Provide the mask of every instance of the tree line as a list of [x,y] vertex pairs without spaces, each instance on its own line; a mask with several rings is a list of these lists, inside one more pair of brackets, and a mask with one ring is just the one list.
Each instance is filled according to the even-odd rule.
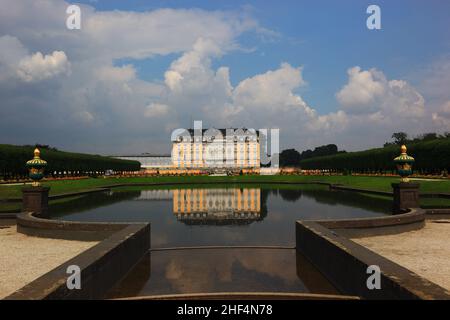
[[[117,159],[104,156],[60,151],[54,148],[39,145],[41,153],[41,158],[47,161],[46,174],[51,176],[68,175],[78,176],[104,174],[108,169],[116,172],[135,171],[140,170],[140,163],[136,161]],[[0,175],[3,179],[22,178],[28,176],[28,171],[25,165],[27,161],[33,158],[33,153],[35,146],[20,146],[0,144]]]
[[334,144],[330,144],[317,147],[313,150],[309,149],[302,152],[301,153],[294,149],[290,149],[284,150],[280,153],[279,160],[281,167],[296,167],[300,166],[301,161],[304,160],[317,157],[332,155],[340,153],[345,153],[345,151],[339,151],[337,146]]
[[[378,173],[395,172],[395,166],[392,160],[400,154],[399,144],[405,143],[405,141],[399,141],[389,144],[382,148],[378,148],[356,152],[350,152],[306,159],[300,161],[300,165],[302,169],[325,169],[338,172],[351,173],[351,172],[370,173]],[[408,154],[415,158],[414,171],[424,174],[441,174],[450,170],[450,137],[441,136],[435,139],[426,139],[416,140],[416,142],[406,143],[408,148]]]
[[425,133],[419,135],[413,138],[410,138],[407,133],[403,132],[395,132],[397,133],[393,133],[391,137],[393,141],[387,142],[384,144],[384,148],[385,147],[392,145],[404,145],[413,144],[418,142],[435,140],[437,139],[441,139],[450,138],[450,132],[446,132],[442,134],[438,134],[433,132]]

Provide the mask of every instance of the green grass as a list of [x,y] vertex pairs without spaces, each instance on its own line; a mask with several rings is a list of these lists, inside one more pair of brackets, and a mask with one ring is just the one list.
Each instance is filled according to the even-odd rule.
[[9,213],[12,212],[16,212],[21,209],[22,205],[21,203],[17,203],[13,202],[15,203],[0,203],[0,213],[4,213],[5,212]]
[[446,208],[450,207],[450,199],[438,198],[421,198],[420,201],[420,206],[423,208]]
[[[351,187],[375,190],[388,191],[392,191],[391,183],[400,181],[394,177],[376,177],[354,176],[284,176],[277,175],[271,176],[247,175],[247,176],[214,177],[204,176],[159,177],[108,178],[93,178],[78,180],[63,180],[43,182],[43,185],[51,187],[50,192],[51,195],[82,191],[111,185],[141,183],[192,183],[211,182],[219,184],[232,182],[236,183],[255,182],[268,182],[272,183],[281,182],[312,182],[316,181],[340,184]],[[420,181],[420,190],[423,192],[450,192],[450,180],[440,180],[436,181]],[[10,186],[6,186],[0,185],[0,199],[21,197],[21,191],[22,185]]]
[[[339,184],[351,187],[384,191],[392,191],[391,183],[400,181],[397,177],[376,177],[354,176],[282,176],[278,175],[272,176],[247,175],[247,176],[216,177],[202,176],[161,177],[105,178],[93,178],[78,180],[67,180],[49,181],[43,182],[43,185],[51,187],[50,191],[50,195],[55,195],[90,190],[111,185],[141,183],[177,183],[181,182],[189,184],[190,183],[212,182],[218,185],[222,183],[269,182],[269,183],[286,182],[312,182],[316,181]],[[439,180],[437,181],[420,181],[420,188],[421,192],[439,192],[450,193],[450,180]],[[0,199],[13,198],[20,198],[22,185],[10,186],[0,185]],[[426,204],[433,203],[445,203],[449,204],[450,200],[440,199],[435,199],[431,200],[425,200]]]

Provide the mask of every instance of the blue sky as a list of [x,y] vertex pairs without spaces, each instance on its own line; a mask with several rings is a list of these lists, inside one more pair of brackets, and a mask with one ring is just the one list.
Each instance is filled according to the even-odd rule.
[[[0,11],[0,143],[25,144],[42,143],[69,150],[107,154],[152,152],[167,153],[170,148],[170,133],[177,128],[190,126],[192,120],[203,120],[206,126],[225,127],[280,128],[281,149],[294,147],[300,150],[330,143],[336,143],[340,149],[357,150],[380,146],[391,138],[393,132],[404,131],[413,136],[426,132],[450,132],[450,1],[405,1],[324,0],[308,1],[217,1],[146,1],[90,0],[75,2],[81,6],[81,30],[66,29],[67,9],[73,2],[62,0],[0,0],[0,6],[9,9]],[[370,30],[366,27],[367,7],[372,4],[381,7],[381,30]],[[35,122],[36,115],[45,120],[45,125]]]
[[[238,39],[243,47],[253,50],[249,52],[232,52],[213,62],[215,66],[228,65],[232,71],[230,75],[232,84],[235,85],[246,78],[270,69],[275,69],[283,62],[304,67],[304,77],[309,85],[300,91],[305,99],[319,111],[324,112],[336,110],[335,94],[347,81],[346,70],[350,67],[356,65],[366,69],[375,67],[383,71],[389,78],[400,78],[409,80],[413,84],[419,84],[415,71],[423,68],[450,51],[450,25],[448,16],[450,9],[450,1],[370,1],[352,0],[332,1],[328,0],[310,1],[287,0],[279,1],[268,0],[246,1],[149,1],[89,0],[84,2],[93,6],[98,10],[146,11],[161,8],[182,8],[186,9],[199,8],[207,10],[245,11],[257,19],[263,27],[279,33],[279,38],[264,41],[254,34],[245,34]],[[172,54],[167,56],[159,56],[141,61],[133,61],[137,68],[141,77],[150,80],[163,78],[164,72],[173,60],[180,55]],[[372,4],[379,5],[382,11],[382,30],[369,31],[366,26],[367,13],[366,8]],[[126,59],[117,63],[128,63],[133,60]]]

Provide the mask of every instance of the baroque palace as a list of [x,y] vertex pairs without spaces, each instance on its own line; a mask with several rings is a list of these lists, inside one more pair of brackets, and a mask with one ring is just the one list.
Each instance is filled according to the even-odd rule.
[[166,173],[179,173],[183,171],[206,171],[210,173],[238,173],[242,170],[246,171],[259,170],[261,161],[260,156],[260,132],[253,129],[237,128],[221,129],[212,128],[208,129],[180,129],[171,136],[172,148],[171,155],[154,155],[146,154],[131,156],[116,156],[116,158],[134,160],[140,161],[142,169],[149,173],[153,172]]
[[230,170],[254,168],[255,169],[260,167],[260,155],[259,132],[255,130],[239,129],[217,129],[213,128],[206,130],[197,130],[191,129],[180,132],[173,137],[172,142],[172,163],[174,167],[181,168],[231,169]]

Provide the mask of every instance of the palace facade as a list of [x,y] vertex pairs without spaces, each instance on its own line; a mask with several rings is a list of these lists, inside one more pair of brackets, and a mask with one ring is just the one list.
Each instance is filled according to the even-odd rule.
[[260,169],[260,132],[252,129],[247,129],[243,128],[239,129],[212,129],[179,129],[171,138],[172,146],[171,155],[153,155],[149,154],[112,156],[120,159],[140,161],[141,165],[141,171],[150,174],[182,174],[187,172],[199,174],[204,173],[238,173],[242,170],[244,173],[255,172],[259,173]]
[[240,129],[190,129],[182,130],[172,137],[172,163],[175,168],[198,169],[222,169],[226,171],[233,171],[243,169],[256,169],[260,168],[260,140],[259,131],[244,128]]

